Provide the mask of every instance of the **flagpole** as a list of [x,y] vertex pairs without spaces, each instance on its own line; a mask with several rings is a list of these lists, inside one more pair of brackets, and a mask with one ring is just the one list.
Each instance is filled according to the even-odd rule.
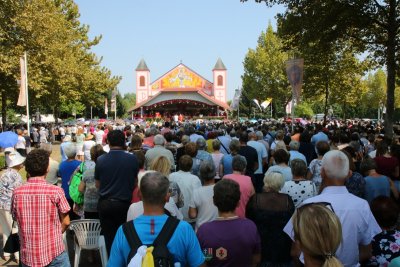
[[27,61],[27,54],[25,50],[24,55],[24,61],[25,67],[24,65],[25,73],[25,85],[26,103],[26,107],[27,125],[27,129],[29,136],[30,134],[30,120],[29,107],[29,103],[28,86],[28,78]]

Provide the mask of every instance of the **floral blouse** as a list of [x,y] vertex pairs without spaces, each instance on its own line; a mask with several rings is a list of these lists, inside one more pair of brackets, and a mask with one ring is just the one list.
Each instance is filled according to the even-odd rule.
[[385,231],[384,231],[374,237],[372,241],[372,257],[368,262],[367,266],[380,266],[387,267],[391,261],[395,258],[400,256],[400,231],[395,230],[391,230]]
[[22,185],[22,178],[20,174],[15,169],[9,168],[1,175],[0,180],[0,209],[4,209],[5,210],[10,211],[11,203],[11,199],[14,189]]

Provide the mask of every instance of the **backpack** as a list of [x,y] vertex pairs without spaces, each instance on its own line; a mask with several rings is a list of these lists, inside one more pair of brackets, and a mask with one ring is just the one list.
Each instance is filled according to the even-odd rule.
[[84,201],[84,194],[80,193],[78,189],[81,182],[84,170],[84,162],[83,162],[79,165],[79,169],[76,171],[74,173],[71,178],[69,185],[69,193],[71,198],[74,202],[75,203],[79,205],[82,205]]
[[[168,218],[164,225],[159,234],[151,245],[148,245],[148,247],[154,247],[152,253],[154,260],[154,267],[174,267],[174,258],[172,254],[168,251],[167,245],[180,221],[173,217],[168,216]],[[131,249],[127,259],[128,264],[137,252],[138,248],[143,245],[136,231],[132,220],[122,225],[123,231]]]

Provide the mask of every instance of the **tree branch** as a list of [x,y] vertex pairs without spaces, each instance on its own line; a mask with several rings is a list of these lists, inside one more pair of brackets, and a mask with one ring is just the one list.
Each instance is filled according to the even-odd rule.
[[389,18],[389,15],[386,10],[384,6],[383,6],[376,0],[374,0],[374,2],[378,8],[379,9],[381,10],[386,17],[387,18]]

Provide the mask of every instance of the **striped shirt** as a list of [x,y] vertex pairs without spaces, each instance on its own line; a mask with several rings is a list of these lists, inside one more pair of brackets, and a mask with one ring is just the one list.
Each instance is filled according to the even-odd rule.
[[62,235],[62,231],[59,213],[65,214],[71,209],[61,188],[56,186],[47,184],[44,178],[33,177],[28,179],[27,183],[15,189],[12,199],[11,210],[14,220],[18,222],[19,230],[21,259],[24,264],[30,266],[45,266],[49,264],[58,256],[65,251]]

